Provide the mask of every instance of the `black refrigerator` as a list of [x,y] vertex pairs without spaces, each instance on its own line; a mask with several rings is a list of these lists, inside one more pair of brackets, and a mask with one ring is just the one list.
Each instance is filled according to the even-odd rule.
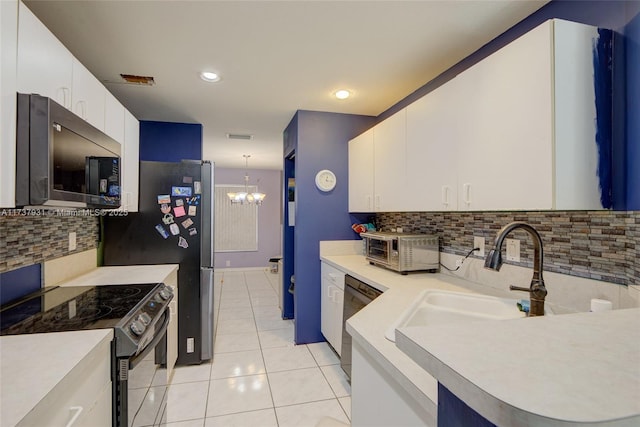
[[139,212],[120,217],[112,216],[103,217],[102,239],[103,245],[103,264],[107,266],[163,264],[179,264],[178,277],[178,365],[198,364],[213,357],[214,331],[213,299],[214,233],[213,211],[214,177],[213,163],[187,160],[180,162],[159,162],[141,161],[139,171]]

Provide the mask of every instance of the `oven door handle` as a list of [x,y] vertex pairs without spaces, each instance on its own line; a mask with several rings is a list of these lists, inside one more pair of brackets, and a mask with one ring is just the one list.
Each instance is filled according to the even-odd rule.
[[170,313],[168,309],[163,313],[165,314],[163,323],[159,329],[160,333],[156,333],[152,341],[146,346],[144,350],[129,359],[129,369],[132,369],[136,367],[138,363],[140,363],[148,353],[156,347],[156,346],[164,336],[168,328],[169,323],[170,319]]

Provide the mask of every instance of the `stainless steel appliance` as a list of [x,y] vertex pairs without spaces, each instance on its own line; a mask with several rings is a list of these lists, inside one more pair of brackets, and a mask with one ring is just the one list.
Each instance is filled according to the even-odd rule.
[[370,263],[406,274],[411,271],[430,270],[437,270],[439,266],[439,250],[438,237],[432,235],[379,232],[366,232],[359,235],[365,240],[365,257]]
[[20,207],[26,206],[35,207],[116,208],[120,207],[120,156],[121,144],[111,138],[87,122],[48,98],[37,95],[18,94],[17,109],[16,162],[16,205]]
[[178,365],[198,364],[213,357],[214,335],[213,294],[214,241],[213,205],[214,197],[214,175],[213,164],[205,161],[159,162],[141,161],[139,171],[139,212],[120,217],[103,216],[104,265],[178,264]]
[[345,275],[343,317],[342,339],[341,362],[341,367],[349,378],[351,378],[352,354],[352,340],[351,336],[346,330],[346,321],[379,296],[383,292],[349,275]]
[[[45,288],[0,307],[0,335],[9,335],[114,328],[114,339],[112,347],[112,383],[113,427],[128,427],[134,421],[128,419],[128,412],[135,414],[138,408],[130,408],[129,389],[128,379],[137,366],[155,348],[158,354],[165,354],[162,346],[166,347],[166,332],[169,322],[169,312],[167,308],[173,297],[171,288],[161,283],[148,284],[86,286],[56,287]],[[156,360],[158,364],[164,361]]]

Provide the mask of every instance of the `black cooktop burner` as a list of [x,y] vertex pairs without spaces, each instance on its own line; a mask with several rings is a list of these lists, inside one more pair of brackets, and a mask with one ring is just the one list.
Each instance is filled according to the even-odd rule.
[[47,288],[27,296],[19,301],[7,304],[0,308],[0,335],[24,334],[107,328],[115,327],[133,308],[153,290],[159,284],[134,284],[124,285],[83,286]]

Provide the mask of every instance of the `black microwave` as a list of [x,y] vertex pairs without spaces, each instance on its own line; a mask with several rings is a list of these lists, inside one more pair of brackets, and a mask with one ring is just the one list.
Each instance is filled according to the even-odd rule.
[[90,208],[113,209],[120,207],[121,195],[120,158],[121,144],[70,111],[48,98],[33,94],[18,94],[17,103],[16,166],[16,207]]

